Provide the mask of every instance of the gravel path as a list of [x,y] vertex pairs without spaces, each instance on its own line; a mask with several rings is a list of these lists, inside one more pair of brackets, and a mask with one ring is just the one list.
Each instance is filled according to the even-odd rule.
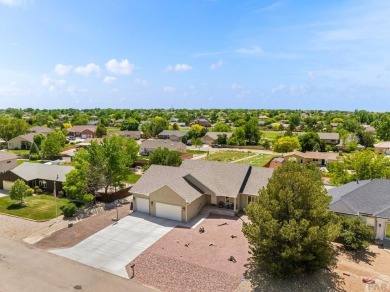
[[36,222],[10,216],[0,214],[0,236],[6,238],[14,240],[20,240],[40,230],[48,227],[54,223],[55,219],[49,221],[43,222]]

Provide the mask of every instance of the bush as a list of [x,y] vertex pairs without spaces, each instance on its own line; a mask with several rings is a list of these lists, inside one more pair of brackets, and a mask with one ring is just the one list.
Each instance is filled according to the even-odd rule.
[[90,203],[90,202],[94,201],[95,198],[94,195],[90,194],[87,194],[83,196],[82,200],[84,204]]
[[340,235],[342,242],[346,249],[358,250],[363,248],[367,248],[369,246],[370,242],[374,237],[374,231],[366,225],[363,219],[354,215],[353,217],[341,217],[341,223],[342,229]]
[[74,216],[77,209],[76,205],[73,203],[69,203],[61,207],[61,209],[65,217],[72,217]]
[[30,188],[26,190],[26,196],[32,196],[34,193],[34,189]]
[[29,159],[35,161],[35,160],[39,160],[40,159],[40,155],[38,154],[31,154],[29,157]]
[[40,188],[36,188],[35,191],[36,194],[43,194],[43,190]]

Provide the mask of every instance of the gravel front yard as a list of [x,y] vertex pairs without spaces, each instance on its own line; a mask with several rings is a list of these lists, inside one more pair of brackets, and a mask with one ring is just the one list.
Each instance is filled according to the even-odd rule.
[[[242,225],[242,220],[234,217],[211,215],[195,228],[191,229],[177,227],[163,237],[142,254],[135,259],[135,280],[147,285],[155,287],[164,291],[234,291],[244,274],[248,260],[248,243],[241,231]],[[235,257],[236,263],[228,260],[231,256]],[[204,228],[204,233],[199,232],[200,227]],[[131,268],[128,264],[129,275],[131,276]]]
[[36,222],[20,218],[0,214],[0,236],[10,239],[15,240],[21,240],[27,237],[31,234],[40,230],[48,227],[54,223],[55,219],[49,221],[43,222]]

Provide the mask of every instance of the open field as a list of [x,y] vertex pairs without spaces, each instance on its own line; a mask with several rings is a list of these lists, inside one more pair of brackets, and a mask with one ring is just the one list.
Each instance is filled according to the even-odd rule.
[[[17,200],[11,200],[9,196],[7,196],[0,198],[0,213],[4,213],[16,216],[34,220],[44,220],[51,219],[56,217],[56,207],[55,198],[51,195],[40,195],[36,196],[31,196],[24,199],[26,206],[21,206]],[[57,198],[57,205],[58,215],[62,214],[60,208],[69,202],[69,200],[64,198]]]
[[226,162],[230,162],[234,161],[248,157],[255,155],[253,152],[229,151],[217,151],[219,152],[212,153],[205,157],[204,160],[215,161]]
[[187,149],[186,152],[192,154],[203,154],[207,153],[207,151],[197,150],[195,150]]
[[246,164],[248,164],[255,167],[263,167],[267,162],[273,158],[278,156],[279,155],[265,154],[259,154],[259,155],[238,161],[237,163]]
[[263,135],[261,136],[264,138],[270,139],[274,139],[279,136],[283,136],[283,132],[279,131],[262,131]]

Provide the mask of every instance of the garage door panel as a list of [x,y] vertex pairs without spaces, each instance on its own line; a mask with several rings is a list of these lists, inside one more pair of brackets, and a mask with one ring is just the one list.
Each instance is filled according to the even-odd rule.
[[149,199],[141,198],[137,197],[135,198],[136,202],[136,210],[140,212],[149,213]]
[[11,190],[14,183],[10,181],[3,181],[3,189],[6,190],[10,191]]
[[156,202],[156,216],[159,217],[174,220],[178,221],[182,221],[182,207],[180,206]]

